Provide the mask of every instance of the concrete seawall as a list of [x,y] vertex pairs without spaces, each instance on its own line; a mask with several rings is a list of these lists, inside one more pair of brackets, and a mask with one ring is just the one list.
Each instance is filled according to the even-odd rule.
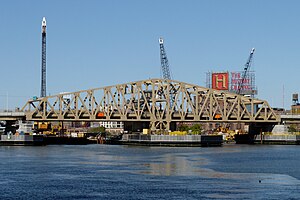
[[288,134],[284,135],[262,135],[262,138],[261,135],[256,135],[254,139],[254,143],[272,144],[300,144],[300,135],[297,135]]

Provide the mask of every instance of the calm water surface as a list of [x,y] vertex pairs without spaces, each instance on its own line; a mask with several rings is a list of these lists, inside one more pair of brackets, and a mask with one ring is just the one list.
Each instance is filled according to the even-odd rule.
[[231,145],[225,145],[221,147],[202,148],[198,147],[184,148],[116,146],[105,145],[61,146],[56,146],[32,147],[0,147],[0,185],[1,189],[0,199],[116,199],[120,200],[127,199],[300,199],[300,146]]

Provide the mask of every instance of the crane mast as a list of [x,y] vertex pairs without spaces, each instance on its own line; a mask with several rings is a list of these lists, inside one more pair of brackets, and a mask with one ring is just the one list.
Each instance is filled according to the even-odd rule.
[[45,17],[43,17],[42,24],[42,55],[41,72],[41,97],[45,97],[46,95],[46,21]]
[[[244,90],[245,81],[247,77],[247,75],[249,72],[250,67],[252,62],[254,51],[255,53],[255,48],[252,48],[250,54],[246,63],[244,69],[241,80],[239,82],[237,94],[239,94],[244,95],[242,91]],[[251,94],[252,98],[254,94]]]

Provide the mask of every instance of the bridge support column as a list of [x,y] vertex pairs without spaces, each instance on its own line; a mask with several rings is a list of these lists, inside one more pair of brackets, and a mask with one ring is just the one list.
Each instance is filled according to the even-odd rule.
[[170,129],[171,131],[170,126],[171,122],[169,121],[152,121],[151,120],[150,125],[151,132],[158,132],[162,134],[165,134],[169,132]]

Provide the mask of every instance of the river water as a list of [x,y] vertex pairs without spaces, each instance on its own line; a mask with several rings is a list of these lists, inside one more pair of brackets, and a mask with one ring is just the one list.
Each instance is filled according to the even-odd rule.
[[119,200],[132,199],[300,199],[300,146],[254,145],[236,145],[232,144],[215,147],[204,148],[198,147],[148,147],[105,145],[93,145],[53,145],[38,147],[16,147],[0,146],[0,189],[0,199],[115,199]]

